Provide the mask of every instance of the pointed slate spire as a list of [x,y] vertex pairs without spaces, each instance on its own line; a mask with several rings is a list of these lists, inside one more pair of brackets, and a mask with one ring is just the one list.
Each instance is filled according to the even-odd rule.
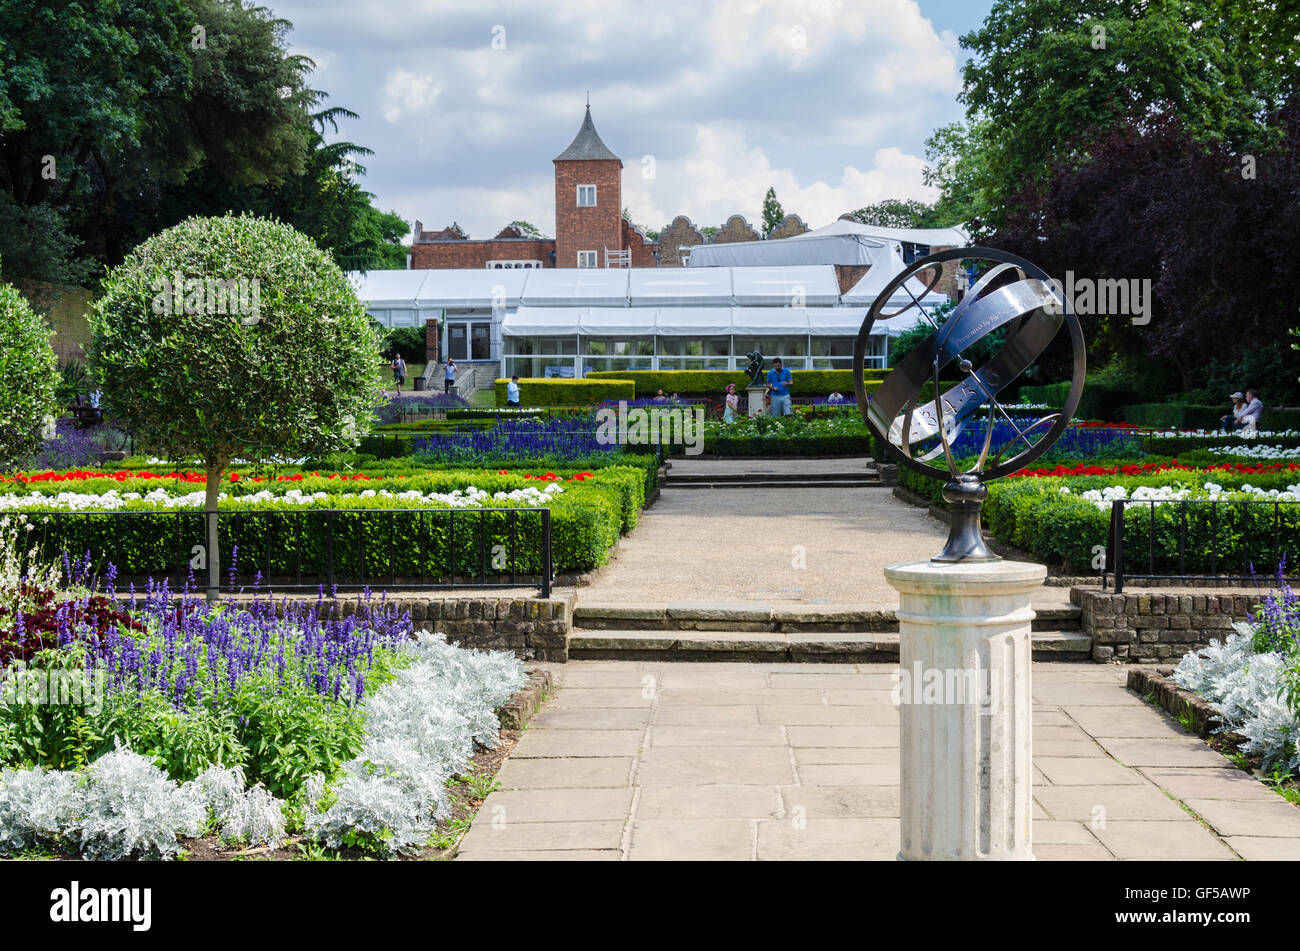
[[621,161],[601,140],[595,129],[588,104],[583,123],[575,139],[554,161],[577,160],[610,160]]

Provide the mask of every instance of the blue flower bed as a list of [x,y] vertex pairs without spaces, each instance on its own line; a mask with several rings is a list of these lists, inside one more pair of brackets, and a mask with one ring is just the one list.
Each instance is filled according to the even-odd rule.
[[473,463],[487,458],[508,461],[524,461],[546,458],[581,458],[617,452],[619,445],[598,441],[594,416],[543,419],[524,419],[502,421],[489,430],[467,430],[435,435],[415,441],[414,452],[417,462],[434,463],[464,462]]
[[[1143,454],[1139,435],[1129,430],[1101,427],[1084,427],[1070,425],[1048,452],[1048,459],[1089,459],[1093,458],[1118,459],[1137,458]],[[981,451],[986,431],[985,416],[969,419],[963,430],[952,444],[954,457],[975,457]],[[990,457],[996,456],[1005,448],[1004,456],[1009,458],[1027,448],[1025,443],[1018,438],[1012,424],[1003,419],[995,420]],[[1016,428],[1024,431],[1041,417],[1012,417]],[[1030,441],[1037,442],[1048,430],[1049,426],[1045,425],[1027,433]],[[923,442],[917,454],[937,447],[941,444],[936,437]]]

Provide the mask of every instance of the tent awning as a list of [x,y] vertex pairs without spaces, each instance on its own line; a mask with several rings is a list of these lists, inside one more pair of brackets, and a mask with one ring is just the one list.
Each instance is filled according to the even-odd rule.
[[727,307],[665,307],[659,309],[656,321],[657,333],[666,336],[687,336],[691,337],[726,336],[732,334],[732,315],[735,308]]
[[552,308],[538,307],[520,307],[516,312],[504,315],[501,325],[502,337],[519,336],[572,336],[578,333],[583,308],[561,307]]
[[617,307],[592,307],[582,308],[578,326],[582,335],[601,336],[653,336],[656,331],[657,308]]
[[[705,337],[710,336],[788,336],[803,335],[845,337],[856,335],[867,312],[861,308],[723,307],[700,307],[696,308],[540,307],[524,306],[502,318],[502,336],[569,336],[576,335],[642,337],[655,336]],[[906,315],[897,322],[879,321],[872,336],[895,336],[915,321]]]

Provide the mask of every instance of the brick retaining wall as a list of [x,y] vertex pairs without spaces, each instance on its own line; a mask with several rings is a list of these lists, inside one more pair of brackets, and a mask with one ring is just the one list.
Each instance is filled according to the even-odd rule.
[[1231,632],[1233,622],[1245,620],[1265,594],[1256,592],[1209,592],[1192,594],[1172,591],[1151,591],[1116,594],[1089,587],[1071,587],[1070,601],[1081,608],[1080,629],[1092,637],[1094,661],[1104,662],[1113,660],[1128,663],[1176,662],[1187,652],[1208,646],[1210,638],[1222,640]]
[[[415,629],[445,634],[449,641],[465,647],[512,651],[521,659],[567,663],[569,633],[572,627],[574,594],[570,593],[546,599],[531,597],[490,596],[442,599],[396,595],[387,597],[386,605],[409,612]],[[323,601],[323,613],[330,614],[337,608],[340,616],[347,617],[356,613],[357,599],[344,596],[335,601]]]

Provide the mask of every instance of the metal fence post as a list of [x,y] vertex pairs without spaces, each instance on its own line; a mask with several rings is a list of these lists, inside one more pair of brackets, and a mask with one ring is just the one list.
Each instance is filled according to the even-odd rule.
[[552,575],[551,513],[548,507],[541,510],[542,520],[542,580],[541,593],[543,598],[551,597]]
[[1124,518],[1124,500],[1117,499],[1112,501],[1112,551],[1107,554],[1113,568],[1115,583],[1114,592],[1120,595],[1123,591],[1123,540]]

